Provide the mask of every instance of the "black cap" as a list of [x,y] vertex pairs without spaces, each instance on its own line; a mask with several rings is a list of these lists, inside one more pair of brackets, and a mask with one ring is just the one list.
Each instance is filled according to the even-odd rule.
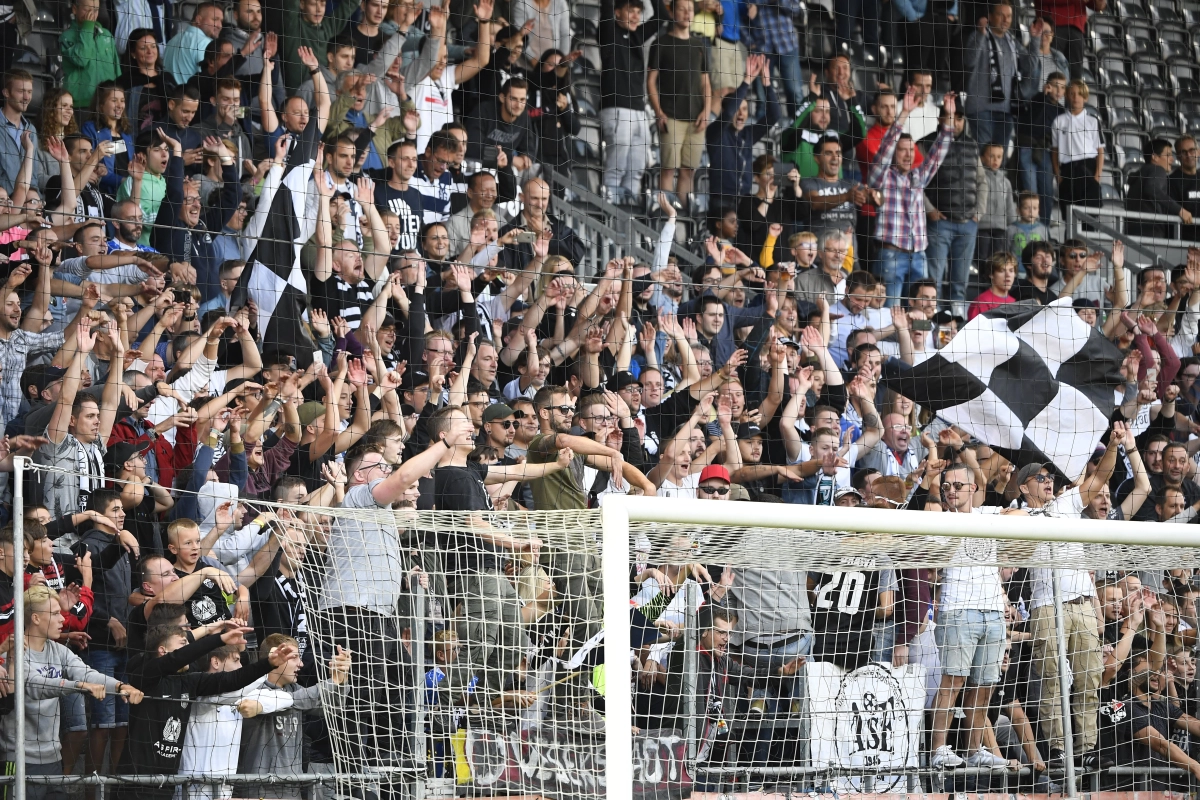
[[125,441],[120,441],[109,446],[105,455],[105,467],[109,477],[115,477],[120,468],[131,458],[135,455],[146,451],[150,446],[149,442],[136,443]]
[[1072,305],[1074,309],[1081,309],[1085,308],[1092,309],[1098,309],[1099,305],[1098,301],[1082,297],[1078,297],[1073,300]]
[[428,385],[430,381],[429,375],[427,371],[419,368],[407,368],[403,375],[401,385],[401,391],[413,391],[419,387]]
[[379,326],[379,330],[389,327],[394,328],[396,327],[396,322],[394,317],[390,313],[385,313]]
[[747,440],[756,437],[760,437],[763,435],[760,427],[753,423],[740,423],[738,428],[737,435],[737,440]]
[[943,310],[936,313],[933,321],[939,325],[947,325],[954,321],[960,328],[965,324],[966,320],[962,316],[956,315],[947,310]]
[[632,372],[623,370],[617,372],[607,380],[607,388],[611,391],[618,391],[631,385],[641,385],[639,377],[634,376]]
[[781,337],[776,341],[783,346],[799,350],[801,347],[800,343],[790,337]]
[[21,379],[22,390],[25,390],[31,384],[36,386],[39,393],[45,390],[48,385],[64,378],[66,369],[47,365],[35,365],[26,368],[22,374]]

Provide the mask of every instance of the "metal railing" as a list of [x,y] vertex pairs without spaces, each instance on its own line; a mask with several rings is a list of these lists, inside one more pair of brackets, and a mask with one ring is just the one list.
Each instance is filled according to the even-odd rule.
[[[659,238],[659,231],[639,219],[627,209],[620,208],[556,171],[546,168],[541,175],[553,186],[567,189],[583,203],[595,210],[601,218],[578,206],[573,205],[552,192],[552,210],[577,232],[588,247],[584,262],[589,268],[578,265],[581,274],[595,274],[602,271],[605,264],[612,258],[629,255],[647,263],[653,263],[654,250]],[[703,264],[703,258],[674,242],[670,251],[684,267],[694,267]]]
[[[1136,272],[1151,265],[1169,269],[1175,265],[1186,262],[1187,249],[1190,243],[1182,240],[1181,233],[1183,222],[1178,216],[1142,213],[1113,208],[1070,206],[1068,210],[1067,228],[1069,237],[1082,240],[1090,247],[1110,251],[1112,241],[1118,240],[1124,243],[1127,249],[1126,266]],[[1124,231],[1127,220],[1154,222],[1167,225],[1175,238],[1164,238],[1135,236]]]

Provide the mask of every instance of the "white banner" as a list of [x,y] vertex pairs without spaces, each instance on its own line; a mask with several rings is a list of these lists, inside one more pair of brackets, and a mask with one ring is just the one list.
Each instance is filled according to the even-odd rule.
[[[919,767],[925,696],[925,668],[917,665],[893,668],[886,664],[872,663],[848,673],[831,663],[810,661],[806,666],[811,732],[811,761],[814,768],[831,764],[841,768],[868,771]],[[907,789],[907,776],[883,773],[874,778],[873,791],[904,793]],[[838,778],[833,785],[840,791],[859,792],[864,790],[862,777]]]

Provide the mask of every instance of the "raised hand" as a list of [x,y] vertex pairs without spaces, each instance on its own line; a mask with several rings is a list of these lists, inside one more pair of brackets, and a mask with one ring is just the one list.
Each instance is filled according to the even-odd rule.
[[367,383],[367,373],[360,359],[351,359],[348,363],[348,379],[353,386],[357,387],[364,387]]
[[304,66],[310,71],[319,67],[319,63],[316,56],[311,48],[303,46],[297,48],[297,55]]

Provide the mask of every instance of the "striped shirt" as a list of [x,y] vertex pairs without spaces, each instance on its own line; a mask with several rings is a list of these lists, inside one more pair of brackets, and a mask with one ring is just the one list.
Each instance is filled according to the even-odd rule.
[[372,289],[372,284],[365,278],[352,286],[335,273],[327,280],[323,282],[314,279],[311,283],[311,292],[314,306],[326,312],[331,320],[337,317],[342,317],[353,331],[360,326],[363,311],[371,306],[375,298]]
[[891,166],[896,147],[903,130],[900,123],[892,125],[883,138],[878,154],[869,174],[869,185],[882,193],[882,201],[878,213],[875,238],[905,251],[924,252],[927,246],[926,214],[924,207],[924,189],[939,168],[949,149],[953,136],[953,127],[943,127],[927,157],[920,165],[907,172],[902,172]]
[[3,422],[6,423],[14,418],[19,411],[22,398],[22,373],[32,361],[31,357],[54,353],[61,348],[64,342],[63,332],[37,333],[16,329],[10,333],[7,339],[0,339],[0,392],[3,404]]

